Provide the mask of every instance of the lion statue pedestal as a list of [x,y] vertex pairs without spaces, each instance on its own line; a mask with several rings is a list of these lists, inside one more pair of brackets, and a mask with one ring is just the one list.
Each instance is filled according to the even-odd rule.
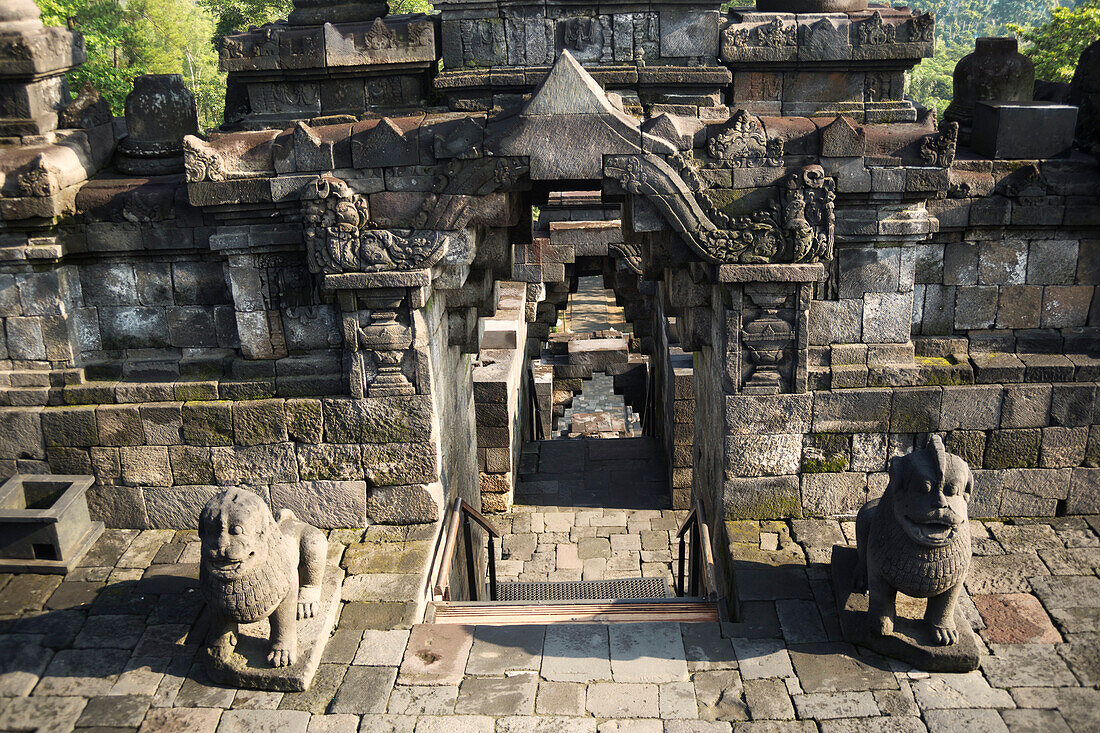
[[210,620],[210,629],[203,652],[206,669],[212,681],[244,688],[290,692],[307,690],[317,670],[338,613],[343,574],[339,568],[327,568],[328,543],[321,531],[296,519],[293,512],[283,509],[275,517],[260,496],[243,489],[230,489],[211,499],[200,513],[199,532],[201,543],[200,584]]
[[868,502],[859,512],[856,523],[857,548],[834,546],[832,558],[833,581],[845,639],[927,671],[968,672],[978,667],[980,653],[975,635],[958,604],[972,557],[967,506],[973,487],[973,477],[964,459],[946,452],[941,437],[932,435],[924,448],[892,460],[888,485],[882,497]]

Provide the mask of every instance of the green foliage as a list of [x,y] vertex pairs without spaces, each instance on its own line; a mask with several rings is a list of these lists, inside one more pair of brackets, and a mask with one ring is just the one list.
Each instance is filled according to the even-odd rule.
[[126,96],[132,88],[132,79],[140,75],[178,73],[197,99],[200,123],[204,127],[220,124],[226,78],[217,71],[217,54],[210,41],[214,26],[213,18],[193,0],[38,0],[45,24],[68,26],[84,34],[89,59],[85,65],[71,74],[70,83],[77,90],[88,80],[97,88],[111,106],[115,114],[122,114]]
[[951,100],[953,86],[952,77],[954,69],[959,60],[973,50],[972,45],[957,43],[939,43],[936,48],[934,56],[930,59],[926,59],[910,73],[908,83],[908,94],[914,100],[929,109],[933,109],[942,114]]
[[389,5],[389,10],[390,14],[432,13],[434,6],[427,0],[390,0]]
[[1059,7],[1075,0],[911,0],[910,5],[916,10],[935,13],[936,22],[936,49],[933,58],[925,60],[909,74],[908,94],[917,103],[942,113],[951,100],[953,70],[958,61],[973,50],[975,39],[981,37],[1011,35],[1022,27],[1046,22],[1053,12],[1063,12]]
[[1013,26],[1013,29],[1025,43],[1024,52],[1035,64],[1036,78],[1050,81],[1063,82],[1071,81],[1080,56],[1087,46],[1100,37],[1100,0],[1090,0],[1074,8],[1058,8],[1052,11],[1050,18],[1046,22],[1030,27]]
[[292,8],[292,0],[199,0],[199,5],[207,11],[216,19],[213,37],[215,44],[218,39],[235,31],[244,31],[253,26],[257,27],[287,17]]
[[148,71],[144,69],[133,70],[125,50],[139,45],[135,29],[128,21],[128,13],[114,0],[38,0],[43,22],[48,26],[67,26],[80,31],[84,37],[89,60],[70,75],[70,85],[77,91],[89,80],[109,103],[116,114],[121,114],[124,100],[132,86],[131,78]]

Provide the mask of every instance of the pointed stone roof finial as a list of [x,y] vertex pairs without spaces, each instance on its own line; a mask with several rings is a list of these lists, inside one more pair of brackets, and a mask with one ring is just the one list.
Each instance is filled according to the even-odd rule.
[[581,65],[568,50],[563,50],[548,74],[523,111],[523,115],[600,114],[614,114],[614,110],[601,86]]

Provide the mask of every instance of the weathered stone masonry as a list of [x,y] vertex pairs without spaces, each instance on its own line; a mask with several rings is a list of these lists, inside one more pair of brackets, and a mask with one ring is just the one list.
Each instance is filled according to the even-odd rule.
[[[887,460],[934,431],[976,471],[975,517],[1100,511],[1100,202],[1096,159],[1082,150],[1047,160],[982,160],[903,96],[905,70],[932,53],[932,18],[893,7],[810,15],[671,3],[605,4],[596,12],[556,4],[521,6],[484,2],[443,2],[440,15],[384,17],[374,5],[323,24],[317,6],[298,8],[289,21],[227,37],[221,57],[231,81],[225,128],[199,136],[179,79],[143,81],[122,119],[112,120],[92,89],[72,101],[61,74],[84,57],[78,35],[34,24],[0,30],[0,85],[43,102],[3,112],[0,146],[0,360],[0,456],[3,472],[91,473],[93,517],[120,527],[188,527],[218,486],[244,485],[320,527],[433,522],[455,495],[487,509],[507,509],[534,388],[543,421],[552,409],[552,378],[531,363],[576,275],[599,257],[653,364],[655,410],[680,506],[695,492],[713,519],[848,515],[885,486]],[[603,191],[603,205],[620,207],[621,232],[602,222],[549,226],[549,237],[532,237],[531,206],[577,188]]]

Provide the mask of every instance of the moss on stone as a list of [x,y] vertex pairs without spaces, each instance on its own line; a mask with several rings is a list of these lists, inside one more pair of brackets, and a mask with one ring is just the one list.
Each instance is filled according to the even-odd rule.
[[840,454],[835,454],[826,458],[818,458],[808,455],[804,456],[802,462],[802,473],[837,473],[845,471],[849,464],[849,460],[848,456]]

